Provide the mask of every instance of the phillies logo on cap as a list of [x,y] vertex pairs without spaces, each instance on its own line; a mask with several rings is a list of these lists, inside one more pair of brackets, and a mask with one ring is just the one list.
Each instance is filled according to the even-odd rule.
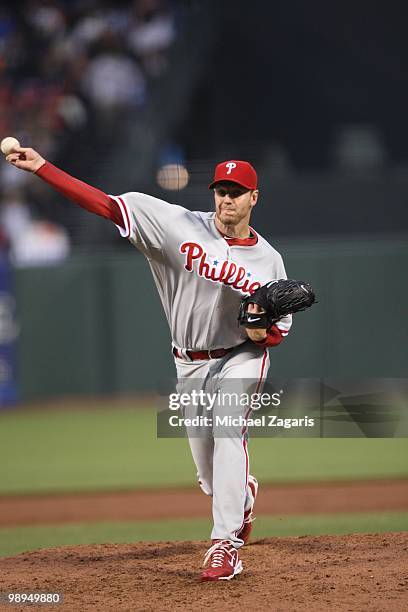
[[232,170],[237,167],[237,164],[234,162],[229,162],[225,164],[228,169],[227,174],[231,174]]
[[256,171],[249,162],[240,160],[227,160],[229,161],[222,162],[216,166],[213,180],[209,187],[211,190],[218,182],[226,181],[236,183],[250,190],[257,190],[258,179]]

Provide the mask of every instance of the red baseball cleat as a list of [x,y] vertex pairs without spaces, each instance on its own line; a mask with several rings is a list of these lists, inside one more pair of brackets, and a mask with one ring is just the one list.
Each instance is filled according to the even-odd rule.
[[253,515],[253,511],[259,487],[257,479],[253,476],[249,474],[248,481],[248,485],[250,488],[253,495],[253,502],[251,506],[244,514],[244,522],[243,526],[239,532],[237,533],[237,537],[243,540],[245,545],[249,541],[252,530],[252,524],[255,519]]
[[204,566],[208,564],[208,568],[204,570],[201,576],[201,581],[229,580],[243,571],[243,566],[237,551],[230,540],[217,540],[210,548],[207,552],[204,561]]

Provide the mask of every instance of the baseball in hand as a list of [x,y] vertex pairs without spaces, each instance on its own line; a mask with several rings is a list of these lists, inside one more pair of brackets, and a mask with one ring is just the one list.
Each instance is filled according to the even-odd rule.
[[20,143],[19,142],[16,138],[12,137],[6,137],[1,141],[0,146],[2,153],[6,156],[13,152],[14,152],[15,148],[19,148],[20,147]]

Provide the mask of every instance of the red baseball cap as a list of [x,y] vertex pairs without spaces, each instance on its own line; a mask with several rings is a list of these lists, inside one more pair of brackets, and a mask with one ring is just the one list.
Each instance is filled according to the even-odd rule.
[[257,189],[258,178],[255,170],[249,162],[237,160],[229,160],[224,162],[219,163],[216,167],[213,182],[209,185],[209,189],[212,189],[218,182],[227,181],[236,183],[248,189],[253,190]]

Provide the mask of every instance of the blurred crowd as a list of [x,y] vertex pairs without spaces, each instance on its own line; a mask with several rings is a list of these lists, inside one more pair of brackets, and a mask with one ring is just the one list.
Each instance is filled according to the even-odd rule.
[[[24,146],[33,146],[49,159],[57,159],[71,137],[91,124],[93,129],[101,136],[110,134],[119,115],[129,111],[137,113],[149,102],[149,87],[166,69],[169,58],[169,51],[177,35],[176,6],[168,0],[99,1],[95,0],[25,0],[13,8],[12,4],[0,6],[0,137],[11,135],[17,137]],[[47,261],[64,257],[69,251],[69,238],[65,229],[54,224],[40,222],[41,211],[36,211],[28,200],[32,190],[29,176],[2,162],[0,170],[1,206],[0,212],[1,232],[0,240],[4,248],[9,248],[16,262],[35,263],[44,259],[43,246],[48,243],[50,257],[44,256]],[[20,244],[23,229],[26,236],[29,229],[32,235],[32,258]],[[39,223],[38,242],[32,226]]]

